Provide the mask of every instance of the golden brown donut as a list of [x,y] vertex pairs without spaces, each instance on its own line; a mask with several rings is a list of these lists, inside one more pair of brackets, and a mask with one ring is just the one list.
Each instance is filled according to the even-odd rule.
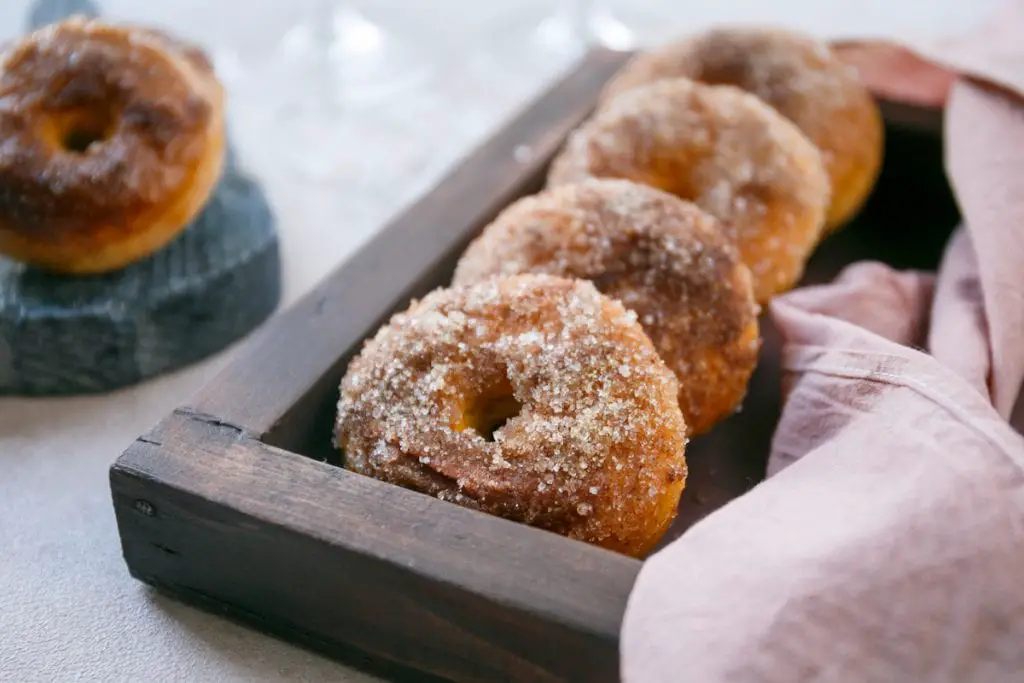
[[711,86],[680,78],[659,80],[627,90],[603,105],[592,117],[573,132],[549,169],[548,187],[577,182],[590,177],[623,178],[647,184],[693,202],[720,220],[753,275],[755,299],[762,304],[795,285],[802,275],[806,262],[821,239],[829,196],[829,181],[818,150],[794,125],[760,99],[733,86]]
[[884,127],[877,103],[856,69],[837,56],[824,41],[794,31],[768,27],[723,27],[708,31],[635,55],[606,87],[601,98],[607,100],[626,90],[658,79],[682,77],[706,83],[736,86],[757,96],[796,124],[821,151],[830,179],[832,191],[827,223],[831,230],[848,221],[859,209],[873,188],[882,164],[884,141]]
[[436,290],[389,320],[351,363],[342,382],[335,437],[348,469],[475,509],[545,529],[629,555],[641,556],[651,549],[673,521],[687,474],[685,458],[686,426],[676,401],[677,383],[630,310],[598,292],[591,282],[544,275],[521,275]]
[[96,20],[75,17],[37,30],[12,46],[0,57],[0,210],[0,254],[50,270],[68,273],[96,273],[120,268],[157,250],[176,237],[203,206],[221,174],[225,152],[222,88],[216,79],[211,65],[201,51],[155,30],[112,26]]
[[693,204],[654,188],[625,180],[593,179],[576,184],[564,185],[518,200],[501,213],[466,250],[457,266],[453,283],[460,286],[500,274],[543,273],[591,280],[601,292],[620,301],[634,311],[665,362],[679,380],[679,403],[691,437],[705,432],[741,405],[757,360],[760,343],[757,306],[753,298],[750,273],[715,219]]

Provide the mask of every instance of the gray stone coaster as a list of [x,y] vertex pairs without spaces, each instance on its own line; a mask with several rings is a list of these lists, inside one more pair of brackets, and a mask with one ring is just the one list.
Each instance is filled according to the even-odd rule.
[[[275,310],[281,294],[280,258],[274,215],[261,188],[237,168],[233,151],[229,150],[225,173],[204,209],[177,239],[162,250],[122,270],[98,276],[63,276],[47,273],[0,257],[0,394],[39,395],[78,394],[106,391],[129,385],[201,360],[245,336]],[[53,8],[85,12],[86,2],[41,2],[33,9],[29,22],[45,19],[44,24],[61,17]]]

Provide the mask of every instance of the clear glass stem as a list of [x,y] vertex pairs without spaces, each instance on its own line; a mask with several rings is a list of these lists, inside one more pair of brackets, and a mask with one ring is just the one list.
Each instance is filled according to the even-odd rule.
[[616,49],[629,49],[635,46],[635,37],[632,30],[603,2],[591,0],[575,0],[568,3],[572,28],[577,38],[583,45],[585,49],[598,45]]
[[321,114],[328,114],[333,111],[337,98],[337,81],[332,71],[332,51],[337,37],[335,31],[335,16],[337,3],[333,0],[319,0],[316,4],[316,8],[313,14],[312,36],[314,44],[315,58],[315,67],[321,77],[317,80],[322,83],[324,87],[318,88],[315,96],[316,102],[321,110]]
[[578,41],[586,48],[592,44],[593,40],[591,21],[594,10],[594,2],[591,0],[573,0],[568,3],[569,22],[573,33]]

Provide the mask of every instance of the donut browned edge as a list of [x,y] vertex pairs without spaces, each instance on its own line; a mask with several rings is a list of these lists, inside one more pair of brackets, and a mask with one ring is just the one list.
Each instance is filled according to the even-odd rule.
[[199,49],[154,29],[116,26],[94,19],[74,17],[42,28],[17,41],[0,56],[0,149],[0,254],[49,270],[73,274],[99,273],[118,269],[159,249],[176,237],[204,205],[222,173],[225,153],[223,110],[224,94],[211,65]]

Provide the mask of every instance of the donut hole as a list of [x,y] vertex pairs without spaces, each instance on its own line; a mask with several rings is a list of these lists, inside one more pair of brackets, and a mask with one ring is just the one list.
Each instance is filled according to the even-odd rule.
[[698,184],[694,182],[690,168],[700,163],[699,159],[669,157],[664,159],[659,157],[651,160],[650,167],[644,172],[628,179],[650,186],[686,201],[695,202],[704,194]]
[[102,140],[103,135],[91,130],[75,128],[67,132],[64,137],[62,143],[65,150],[76,153],[84,153],[94,144]]
[[489,384],[482,392],[467,403],[457,427],[458,431],[474,431],[487,441],[495,442],[495,434],[510,420],[519,415],[524,406],[515,398],[511,383],[505,375],[501,374],[496,382]]
[[502,428],[509,420],[519,415],[523,406],[509,393],[504,396],[489,397],[480,404],[470,427],[488,441],[494,442],[496,432]]
[[60,124],[59,145],[64,151],[76,154],[83,154],[88,152],[91,147],[108,139],[113,132],[114,122],[112,112],[106,111],[91,111],[87,112],[73,112]]

